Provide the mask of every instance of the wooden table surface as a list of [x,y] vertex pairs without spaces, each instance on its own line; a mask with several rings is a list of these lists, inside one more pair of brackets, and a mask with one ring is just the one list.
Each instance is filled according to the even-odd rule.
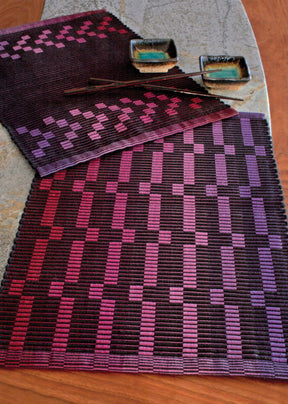
[[41,19],[42,11],[44,6],[45,0],[1,0],[0,5],[0,29],[8,27],[21,25],[23,24],[37,21]]
[[[288,403],[288,382],[274,381],[235,377],[188,376],[134,375],[128,374],[56,371],[20,369],[13,370],[0,369],[0,402],[4,404],[33,403],[103,403],[107,404],[136,403],[146,404],[151,403],[200,403]],[[287,205],[288,199],[288,83],[285,63],[287,59],[288,41],[288,0],[242,0],[254,31],[260,52],[267,82],[270,104],[274,150]],[[38,20],[41,16],[44,0],[1,0],[0,7],[0,27],[17,25]]]

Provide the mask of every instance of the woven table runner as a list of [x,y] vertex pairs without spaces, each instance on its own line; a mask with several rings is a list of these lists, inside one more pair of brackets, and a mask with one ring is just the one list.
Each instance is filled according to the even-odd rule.
[[[90,77],[106,78],[116,80],[129,80],[152,76],[141,74],[134,68],[129,60],[129,41],[139,37],[112,15],[102,10],[53,19],[20,27],[0,31],[0,120],[8,129],[12,137],[34,168],[43,176],[91,159],[112,151],[139,144],[234,115],[236,111],[216,99],[183,95],[178,97],[174,94],[131,87],[85,95],[68,97],[63,95],[64,90],[86,86]],[[202,93],[206,91],[188,77],[183,79],[165,81],[165,85],[188,89]],[[174,68],[168,74],[181,73],[180,69]]]
[[0,297],[0,364],[7,367],[32,367],[182,374],[239,375],[288,379],[287,353],[288,343],[288,255],[287,232],[282,196],[266,123],[261,114],[242,114],[234,117],[120,151],[112,153],[43,178],[36,175],[2,286]]

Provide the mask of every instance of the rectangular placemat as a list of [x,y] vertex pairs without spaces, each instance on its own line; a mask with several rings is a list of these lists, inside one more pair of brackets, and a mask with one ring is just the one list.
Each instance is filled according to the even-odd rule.
[[[68,97],[63,95],[64,90],[86,86],[90,77],[106,78],[116,80],[129,80],[150,77],[139,73],[132,65],[129,59],[129,45],[130,39],[139,37],[115,17],[103,10],[92,12],[57,18],[17,28],[7,29],[0,32],[0,122],[7,127],[14,140],[32,165],[43,176],[94,158],[110,152],[166,136],[190,128],[235,115],[236,111],[216,99],[167,93],[132,87],[102,92],[95,94]],[[166,86],[177,86],[204,93],[206,91],[188,77],[180,80],[165,81]],[[168,73],[181,73],[180,69],[175,68]]]
[[231,118],[101,157],[41,179],[36,176],[2,286],[0,297],[0,364],[7,367],[31,367],[182,374],[238,375],[288,379],[287,353],[288,341],[288,253],[286,219],[283,201],[266,122],[260,114],[241,114]]

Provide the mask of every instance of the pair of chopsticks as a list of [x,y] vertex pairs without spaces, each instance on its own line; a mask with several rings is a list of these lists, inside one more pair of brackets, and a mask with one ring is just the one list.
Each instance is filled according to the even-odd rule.
[[90,85],[85,87],[69,89],[64,91],[64,95],[70,96],[73,95],[78,95],[91,93],[95,93],[99,91],[102,91],[115,89],[132,86],[138,86],[143,87],[148,89],[152,89],[160,91],[168,91],[176,93],[192,95],[214,98],[218,98],[230,100],[243,101],[243,99],[213,94],[209,94],[196,92],[185,89],[170,87],[159,85],[150,84],[151,82],[158,81],[188,77],[203,75],[209,73],[214,72],[221,71],[221,69],[214,69],[216,70],[202,71],[190,73],[173,74],[175,75],[156,76],[148,79],[142,79],[127,81],[123,81],[98,78],[90,78],[88,83],[93,84],[97,82],[105,82],[110,84],[98,85]]

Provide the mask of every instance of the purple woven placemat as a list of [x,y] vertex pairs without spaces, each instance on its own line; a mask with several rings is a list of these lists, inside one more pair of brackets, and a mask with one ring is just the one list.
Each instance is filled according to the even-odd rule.
[[[112,15],[103,10],[49,20],[23,27],[4,30],[0,36],[0,120],[8,129],[14,140],[35,169],[43,176],[94,158],[110,152],[166,136],[190,128],[235,115],[235,111],[218,100],[185,95],[177,97],[174,93],[166,93],[136,88],[129,88],[81,96],[65,97],[63,93],[65,89],[87,86],[89,77],[97,77],[118,80],[130,80],[144,77],[130,64],[128,52],[130,39],[138,36]],[[167,85],[185,88],[200,92],[206,91],[191,79],[187,79],[164,81]],[[178,68],[174,68],[171,73],[181,72]]]
[[287,353],[288,341],[288,256],[287,231],[281,190],[273,157],[266,122],[260,114],[241,114],[235,117],[111,154],[43,178],[36,176],[2,286],[0,297],[0,364],[7,367],[32,367],[182,374],[237,375],[288,379]]

